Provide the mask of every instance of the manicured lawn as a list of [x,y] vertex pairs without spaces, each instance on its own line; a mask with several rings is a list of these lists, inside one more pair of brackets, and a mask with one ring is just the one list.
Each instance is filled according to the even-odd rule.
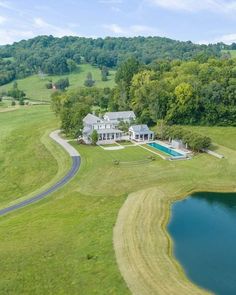
[[1,218],[0,227],[0,257],[1,261],[0,268],[1,275],[0,282],[0,294],[23,294],[42,295],[51,294],[108,295],[126,295],[130,294],[117,268],[112,242],[112,228],[115,223],[118,211],[124,201],[124,197],[106,196],[101,197],[93,196],[84,196],[75,191],[78,184],[78,180],[52,197],[12,216]]
[[[219,185],[223,183],[232,183],[236,174],[236,170],[233,164],[236,160],[236,155],[235,150],[222,147],[219,148],[220,152],[224,154],[227,158],[220,161],[213,157],[205,154],[199,154],[191,160],[185,161],[165,161],[160,158],[156,157],[156,161],[143,165],[138,166],[128,165],[124,168],[119,167],[113,165],[113,160],[119,160],[124,162],[144,159],[153,154],[139,147],[131,147],[116,151],[105,151],[98,147],[78,146],[75,142],[74,144],[79,150],[82,156],[82,168],[80,172],[80,184],[78,188],[83,194],[94,194],[103,195],[108,191],[116,195],[127,193],[169,182],[180,182],[187,185],[189,184],[204,183],[207,181],[217,182]],[[228,132],[224,132],[225,142],[234,140],[234,134],[235,130],[232,129]],[[213,135],[216,131],[212,128]],[[222,177],[218,176],[222,173]]]
[[105,148],[108,147],[118,147],[118,144],[114,143],[112,144],[104,144],[98,145]]
[[[188,193],[193,189],[235,189],[236,169],[236,151],[233,147],[235,140],[235,128],[222,129],[220,140],[217,127],[201,131],[207,132],[225,144],[218,148],[227,158],[220,160],[205,154],[198,155],[191,161],[165,161],[157,157],[155,161],[143,163],[152,153],[139,147],[130,147],[115,151],[106,151],[98,147],[79,145],[75,142],[72,143],[80,152],[82,159],[82,166],[76,177],[62,189],[40,202],[9,215],[0,218],[0,255],[1,265],[0,294],[77,294],[82,295],[105,294],[130,294],[119,272],[116,262],[112,239],[113,230],[119,210],[129,193],[142,190],[142,197],[135,208],[129,207],[130,217],[133,221],[129,226],[128,236],[133,233],[133,225],[135,229],[135,233],[130,240],[138,247],[130,263],[136,262],[133,269],[135,275],[141,269],[141,278],[130,275],[131,279],[140,278],[141,286],[145,286],[142,275],[153,275],[158,283],[152,286],[167,285],[171,292],[175,289],[175,285],[168,285],[171,274],[175,275],[177,271],[173,263],[169,263],[173,268],[167,269],[166,258],[169,262],[169,245],[162,221],[168,219],[168,206],[177,196]],[[14,174],[13,180],[26,179],[21,175],[32,174],[32,179],[23,187],[27,192],[42,184],[42,180],[35,185],[34,171],[37,167],[41,179],[48,179],[45,174],[51,175],[57,171],[52,159],[39,140],[46,131],[57,126],[57,123],[47,107],[32,108],[31,116],[26,117],[28,110],[15,111],[13,123],[9,113],[0,114],[0,118],[4,115],[5,128],[1,129],[1,141],[5,151],[9,154],[7,163],[8,175]],[[161,266],[149,264],[151,258],[160,259]],[[145,243],[154,235],[161,238],[157,242]],[[17,151],[20,166],[15,166],[14,155]],[[113,160],[119,160],[129,164],[115,166]],[[18,186],[12,190],[22,194],[21,180]],[[5,184],[8,199],[12,195]],[[149,188],[153,188],[151,197],[149,202]],[[35,168],[30,165],[36,157]],[[16,151],[12,151],[16,137]],[[27,165],[27,158],[31,153],[32,157]],[[63,157],[55,155],[59,163]],[[141,235],[137,244],[137,230]],[[66,164],[68,159],[58,147],[65,159]],[[149,294],[155,294],[156,290],[151,290]],[[138,250],[143,251],[143,256],[140,256]],[[182,273],[180,279],[186,282]],[[140,166],[132,163],[140,161]],[[0,160],[5,161],[2,153]],[[146,225],[151,227],[146,231]],[[159,215],[158,207],[162,210]],[[159,233],[159,226],[163,228]]]
[[[114,87],[115,85],[114,79],[115,75],[115,71],[110,70],[110,76],[108,77],[108,81],[101,81],[101,73],[99,68],[86,64],[81,64],[79,68],[78,72],[65,75],[55,76],[48,76],[44,78],[39,77],[38,75],[34,75],[17,81],[19,89],[24,90],[26,94],[29,99],[44,100],[49,100],[53,90],[48,89],[44,86],[50,78],[54,82],[62,78],[69,77],[70,89],[83,86],[85,80],[88,72],[91,72],[95,81],[95,87]],[[12,82],[6,85],[0,86],[0,91],[7,90],[12,87]]]

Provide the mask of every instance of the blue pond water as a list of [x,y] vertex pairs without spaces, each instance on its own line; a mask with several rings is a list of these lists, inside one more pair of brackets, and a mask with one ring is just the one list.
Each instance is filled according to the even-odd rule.
[[168,148],[165,146],[159,144],[155,142],[147,144],[152,147],[169,155],[173,157],[180,157],[184,155],[180,153],[179,153],[172,149]]
[[176,202],[172,207],[172,217],[168,226],[168,230],[174,242],[174,252],[175,256],[179,261],[183,267],[187,275],[194,283],[219,295],[236,295],[236,193],[230,194],[202,193],[193,195],[182,201]]

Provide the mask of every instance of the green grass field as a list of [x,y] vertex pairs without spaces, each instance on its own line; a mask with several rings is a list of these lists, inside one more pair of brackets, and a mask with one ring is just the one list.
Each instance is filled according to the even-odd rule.
[[223,55],[224,54],[230,53],[230,54],[232,58],[236,58],[236,50],[223,50],[221,51]]
[[[101,148],[73,144],[81,152],[82,164],[79,172],[71,182],[54,194],[40,202],[11,214],[0,218],[0,294],[72,294],[87,295],[100,294],[125,295],[130,293],[118,269],[113,246],[113,229],[120,209],[125,201],[128,194],[142,190],[142,196],[137,203],[135,216],[141,218],[130,224],[129,231],[124,232],[124,239],[133,233],[133,225],[137,230],[137,221],[148,217],[147,222],[139,222],[140,232],[145,233],[145,226],[151,224],[146,236],[140,240],[144,242],[153,237],[153,233],[158,236],[159,224],[153,220],[154,216],[160,216],[160,220],[167,220],[169,202],[177,196],[186,194],[195,189],[209,189],[220,190],[235,189],[236,169],[236,135],[235,128],[201,127],[197,131],[207,134],[220,144],[218,151],[226,156],[221,160],[205,154],[200,154],[189,161],[165,161],[158,157],[152,162],[144,162],[151,153],[139,147],[128,147],[122,150],[106,151]],[[0,161],[2,169],[0,179],[1,198],[2,204],[14,201],[16,196],[20,197],[48,183],[58,171],[64,172],[69,166],[68,156],[58,147],[49,140],[47,136],[50,130],[57,128],[58,124],[48,106],[37,106],[0,114]],[[133,265],[131,283],[138,285],[137,278],[145,285],[149,281],[145,274],[151,274],[154,270],[156,279],[149,286],[162,286],[155,281],[162,275],[163,285],[166,274],[166,282],[170,291],[175,289],[176,285],[168,285],[171,274],[176,274],[175,264],[169,264],[172,268],[168,269],[165,263],[169,259],[168,240],[166,243],[166,232],[162,231],[158,242],[148,244],[152,249],[139,243],[135,253],[128,266]],[[139,250],[148,253],[152,252],[162,265],[163,269],[155,269],[147,256],[141,261]],[[151,187],[155,189],[157,198],[153,194],[148,203],[148,193]],[[128,164],[115,166],[113,160],[119,160]],[[159,215],[154,210],[162,207],[163,212]],[[136,276],[138,269],[142,266],[141,276]],[[129,244],[125,254],[129,254],[132,249]],[[181,273],[181,283],[188,284]],[[150,294],[155,294],[156,289],[148,289]],[[128,283],[131,278],[122,272]],[[136,233],[130,241],[137,242]],[[163,193],[161,198],[157,197],[159,190]],[[157,205],[155,199],[161,201]],[[151,205],[150,216],[148,209]]]
[[11,104],[10,101],[8,101],[2,100],[4,101],[0,101],[0,109],[4,108],[8,108]]
[[[49,100],[53,90],[48,89],[44,86],[50,78],[54,82],[62,78],[68,77],[69,79],[71,89],[74,88],[84,86],[84,81],[88,72],[91,72],[95,81],[95,87],[114,87],[115,85],[114,79],[115,75],[115,71],[109,70],[110,74],[106,82],[101,81],[101,73],[99,69],[88,64],[80,64],[78,72],[66,75],[54,76],[48,76],[44,78],[39,77],[38,75],[34,75],[17,81],[19,89],[23,90],[26,94],[29,99],[42,100]],[[13,83],[9,83],[0,87],[0,91],[7,90],[11,88]]]
[[[53,114],[48,106],[35,106],[33,107],[23,107],[13,112],[8,112],[0,113],[0,162],[1,166],[0,173],[0,207],[1,207],[20,198],[24,197],[52,181],[55,181],[55,176],[58,177],[64,172],[69,165],[69,159],[64,159],[65,155],[60,155],[61,151],[48,137],[49,132],[59,125]],[[66,166],[60,168],[59,172],[57,162],[62,158],[61,166]],[[53,152],[58,158],[57,160],[52,154]]]

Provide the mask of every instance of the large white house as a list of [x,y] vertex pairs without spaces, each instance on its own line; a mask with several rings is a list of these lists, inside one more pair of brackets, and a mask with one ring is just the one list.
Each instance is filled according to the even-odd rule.
[[104,120],[106,120],[112,123],[116,126],[118,126],[121,121],[127,123],[131,124],[131,123],[135,121],[136,117],[133,111],[122,111],[118,112],[109,112],[105,113],[104,118]]
[[99,138],[99,141],[118,141],[122,139],[122,137],[123,131],[117,129],[116,124],[112,123],[107,120],[98,117],[92,114],[88,114],[83,120],[83,126],[84,124],[83,133],[83,139],[86,144],[90,144],[91,142],[91,135],[94,130],[96,130],[98,134]]
[[122,112],[110,112],[105,114],[103,118],[98,117],[93,114],[88,114],[83,120],[83,132],[82,140],[87,144],[91,144],[91,136],[94,130],[96,130],[98,134],[98,143],[106,143],[123,140],[124,139],[129,139],[137,141],[148,141],[154,139],[154,132],[150,131],[147,125],[132,125],[129,129],[129,135],[125,135],[123,131],[119,130],[118,127],[120,122],[125,122],[131,124],[136,119],[135,115],[133,111],[126,111]]

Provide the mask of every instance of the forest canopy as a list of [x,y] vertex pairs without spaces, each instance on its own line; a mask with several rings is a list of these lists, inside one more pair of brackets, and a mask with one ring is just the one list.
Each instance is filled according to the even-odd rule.
[[141,64],[149,64],[158,59],[174,60],[175,59],[186,60],[195,59],[204,62],[210,57],[220,57],[222,46],[226,49],[230,49],[230,46],[224,45],[220,43],[213,45],[202,45],[194,44],[190,41],[186,42],[177,41],[166,38],[156,37],[141,37],[127,38],[123,37],[117,38],[112,37],[92,39],[93,38],[70,37],[56,38],[52,36],[39,36],[32,39],[13,43],[13,45],[0,46],[0,85],[5,84],[15,79],[19,79],[40,72],[54,75],[70,73],[77,65],[83,62],[102,67],[114,68],[132,56],[136,58]]
[[52,100],[52,104],[55,111],[61,117],[62,127],[67,134],[79,135],[81,131],[82,121],[82,116],[95,107],[99,114],[108,110],[113,111],[132,110],[136,113],[138,123],[144,123],[150,125],[154,125],[160,120],[164,121],[169,125],[179,124],[192,125],[209,125],[236,126],[236,60],[230,59],[223,60],[211,58],[206,62],[202,63],[198,61],[182,61],[178,60],[168,61],[156,61],[149,65],[140,64],[136,58],[131,58],[122,63],[118,68],[116,76],[117,87],[111,89],[107,88],[103,89],[91,88],[86,88],[71,92],[59,92],[54,94]]

